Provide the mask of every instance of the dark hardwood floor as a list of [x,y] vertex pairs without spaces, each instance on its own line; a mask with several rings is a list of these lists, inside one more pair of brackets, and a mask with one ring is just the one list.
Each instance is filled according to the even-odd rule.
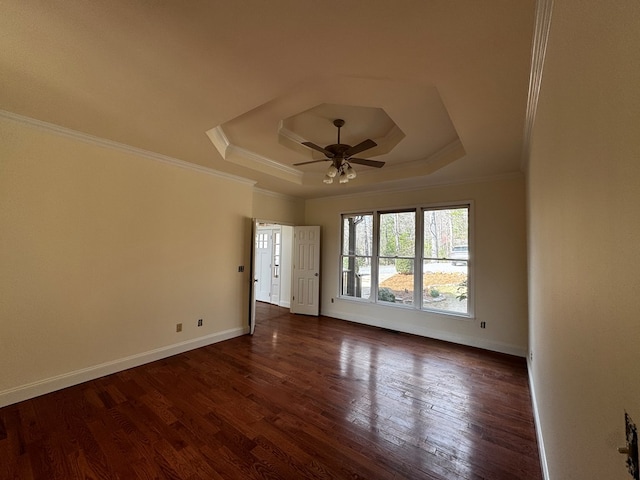
[[286,309],[259,303],[258,325],[254,337],[244,336],[135,368],[0,409],[0,479],[307,479],[542,479],[524,359],[330,319],[290,315]]

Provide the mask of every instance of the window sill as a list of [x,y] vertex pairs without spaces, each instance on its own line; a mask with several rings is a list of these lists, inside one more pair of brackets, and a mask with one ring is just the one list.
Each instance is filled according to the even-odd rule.
[[336,296],[336,300],[351,302],[361,304],[369,305],[402,310],[420,312],[437,315],[449,318],[453,317],[465,320],[474,320],[475,316],[472,314],[434,309],[424,308],[418,308],[413,305],[415,304],[396,303],[380,301],[376,302],[368,298],[364,298],[345,296]]

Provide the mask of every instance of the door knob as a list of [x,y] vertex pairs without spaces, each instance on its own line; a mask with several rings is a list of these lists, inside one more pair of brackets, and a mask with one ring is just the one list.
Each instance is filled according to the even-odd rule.
[[317,277],[320,275],[317,273],[316,273],[313,275]]

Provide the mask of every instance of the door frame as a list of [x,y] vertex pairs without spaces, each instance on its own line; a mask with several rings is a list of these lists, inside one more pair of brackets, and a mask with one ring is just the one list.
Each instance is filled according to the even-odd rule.
[[[250,264],[250,297],[248,326],[250,335],[253,335],[255,331],[256,317],[256,300],[255,296],[256,286],[255,270],[256,254],[256,237],[259,225],[262,224],[281,226],[295,227],[295,224],[285,222],[255,218],[251,218],[251,241]],[[291,258],[288,265],[291,266],[293,258]],[[291,297],[291,288],[289,288],[290,295]],[[291,283],[291,276],[288,277]],[[291,256],[293,256],[293,252],[291,252]],[[280,287],[282,292],[282,284]]]
[[[257,225],[254,237],[255,242],[254,249],[255,254],[253,266],[254,266],[254,284],[256,292],[256,300],[271,303],[271,278],[273,274],[272,268],[273,266],[273,226]],[[267,247],[260,245],[263,237]],[[265,263],[268,262],[268,267]]]

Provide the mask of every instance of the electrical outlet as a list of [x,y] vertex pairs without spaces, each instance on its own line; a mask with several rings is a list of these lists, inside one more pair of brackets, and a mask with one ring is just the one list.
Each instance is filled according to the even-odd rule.
[[487,322],[483,321],[481,322],[480,323],[480,328],[485,329],[486,327],[486,323]]
[[238,266],[238,272],[244,272],[244,266]]
[[176,323],[176,332],[181,332],[182,330],[182,323],[178,323],[177,325]]
[[530,351],[529,353],[529,357],[530,361],[533,361],[533,351]]
[[198,319],[197,324],[198,328],[199,327],[203,326],[203,319]]

